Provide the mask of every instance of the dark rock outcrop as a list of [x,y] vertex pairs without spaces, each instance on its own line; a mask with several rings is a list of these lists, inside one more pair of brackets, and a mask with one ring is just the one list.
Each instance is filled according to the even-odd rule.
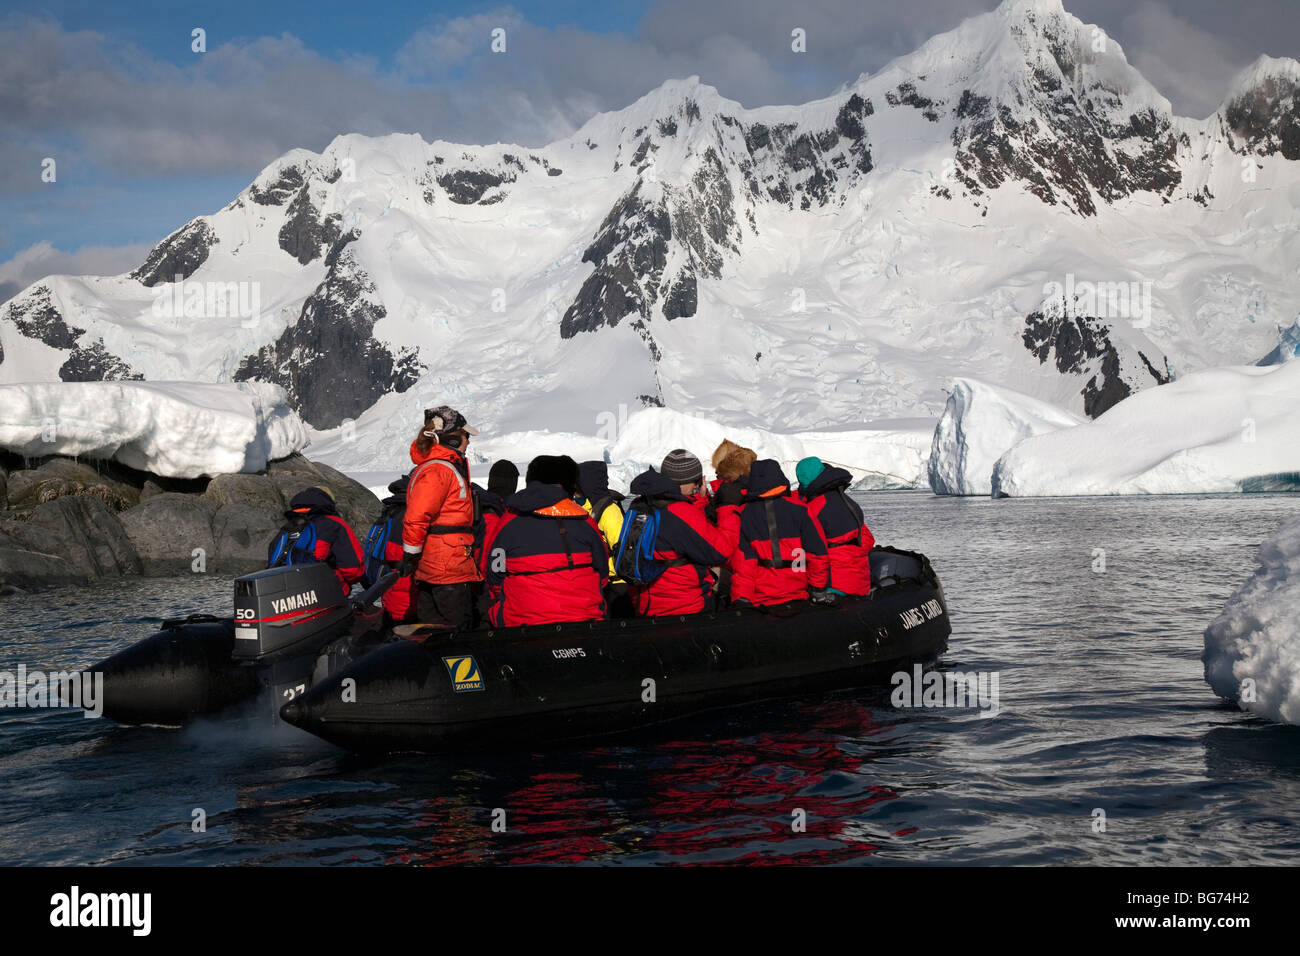
[[[1144,383],[1123,375],[1119,351],[1111,336],[1111,328],[1102,319],[1092,316],[1066,314],[1058,310],[1037,311],[1026,317],[1023,341],[1026,348],[1043,364],[1052,361],[1058,372],[1087,379],[1080,393],[1084,400],[1085,414],[1094,419],[1128,396]],[[1140,350],[1136,355],[1156,384],[1166,384],[1170,377],[1156,368]]]
[[[265,561],[267,544],[283,522],[287,501],[275,479],[267,475],[220,475],[211,480],[203,497],[217,506],[210,521],[217,552],[223,560],[257,565]],[[289,497],[301,489],[286,482]],[[363,534],[368,523],[360,527],[353,525],[358,534]],[[304,477],[300,483],[303,488],[312,484]]]
[[21,334],[56,349],[71,349],[76,347],[78,339],[86,330],[68,325],[52,301],[52,292],[48,286],[42,285],[32,288],[25,297],[12,299],[6,307],[4,318],[13,324]]
[[[1105,84],[1075,59],[1070,38],[1057,35],[1058,24],[1048,21],[1038,25],[1051,56],[1038,56],[1037,37],[1012,29],[1026,53],[1026,72],[1017,78],[1014,94],[996,103],[965,89],[953,113],[958,121],[950,137],[956,152],[956,178],[971,198],[1015,180],[1047,205],[1062,204],[1082,216],[1096,215],[1096,199],[1110,203],[1140,191],[1170,197],[1183,178],[1176,156],[1180,139],[1170,116],[1145,106],[1131,113],[1123,95]],[[898,88],[897,102],[915,106],[923,100],[911,83]]]
[[303,171],[297,165],[290,165],[283,168],[276,179],[264,188],[255,184],[249,188],[249,195],[256,204],[267,206],[282,206],[305,184]]
[[305,185],[295,197],[286,212],[286,219],[279,232],[278,239],[281,249],[293,257],[302,265],[306,265],[318,258],[338,242],[341,234],[341,215],[334,213],[323,217],[312,201],[309,186]]
[[196,558],[201,560],[200,566],[206,571],[242,571],[246,568],[226,568],[221,565],[212,523],[219,506],[200,496],[171,493],[164,493],[150,498],[120,516],[121,523],[140,558],[145,572],[149,574],[174,573],[193,569]]
[[[54,557],[62,567],[53,575],[57,584],[95,580],[102,577],[141,573],[141,563],[119,520],[100,499],[86,495],[67,495],[40,504],[27,511],[8,511],[0,516],[0,549],[8,552],[7,571],[0,566],[0,584],[28,587],[42,583],[41,569],[51,570],[46,557]],[[26,565],[21,553],[36,555]]]
[[1224,121],[1228,129],[1230,146],[1239,153],[1269,156],[1279,153],[1288,160],[1300,160],[1300,82],[1294,76],[1265,76],[1253,89],[1234,97],[1224,109]]
[[143,264],[129,275],[147,287],[152,287],[159,283],[190,278],[207,259],[212,246],[219,241],[206,220],[195,219],[169,236],[153,248]]
[[345,247],[352,235],[340,238],[326,261],[330,269],[325,279],[304,303],[299,319],[285,330],[278,340],[243,360],[234,377],[236,381],[258,380],[276,383],[286,388],[292,405],[311,425],[323,429],[335,427],[345,419],[357,417],[388,391],[405,392],[425,369],[411,352],[403,351],[396,355],[372,335],[375,323],[387,314],[377,297],[374,284]]
[[60,368],[58,373],[61,380],[68,382],[116,381],[143,381],[144,376],[136,371],[126,362],[109,352],[100,340],[95,340],[88,346],[75,348]]
[[[69,351],[67,358],[59,370],[60,378],[64,381],[140,380],[144,377],[137,373],[124,361],[107,351],[101,341],[97,339],[85,345],[78,344],[86,329],[68,325],[52,301],[52,293],[48,286],[41,285],[33,288],[23,299],[16,298],[8,303],[3,318],[11,322],[22,335],[35,339],[52,348]],[[0,351],[0,365],[4,360],[3,351]]]
[[462,169],[436,177],[437,184],[443,188],[452,202],[463,205],[478,203],[490,190],[516,180],[516,174],[500,174],[486,170]]
[[34,468],[0,472],[0,512],[0,589],[77,584],[124,574],[247,573],[264,567],[267,547],[283,522],[289,498],[311,485],[326,487],[335,496],[340,513],[361,537],[380,511],[379,501],[366,488],[332,468],[296,455],[270,465],[266,474],[224,475],[208,480],[185,481],[147,477],[124,468],[110,475],[67,458],[50,458]]

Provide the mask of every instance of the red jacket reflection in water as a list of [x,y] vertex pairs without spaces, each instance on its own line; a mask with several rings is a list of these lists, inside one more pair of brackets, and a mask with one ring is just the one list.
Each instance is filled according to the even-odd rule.
[[604,619],[605,613],[603,590],[608,574],[609,553],[600,532],[584,508],[572,501],[560,486],[533,482],[506,500],[506,512],[485,541],[482,555],[483,571],[490,597],[489,620],[496,627]]

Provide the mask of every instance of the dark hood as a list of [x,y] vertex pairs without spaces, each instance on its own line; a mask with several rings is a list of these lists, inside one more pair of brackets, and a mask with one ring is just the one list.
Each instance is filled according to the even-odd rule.
[[381,504],[386,508],[404,507],[406,499],[406,494],[410,479],[412,473],[408,473],[393,481],[387,486],[390,496],[382,500]]
[[748,498],[753,499],[759,497],[775,488],[782,486],[789,487],[790,482],[781,469],[779,463],[772,459],[762,459],[754,462],[751,467],[746,488]]
[[533,512],[541,509],[550,507],[570,497],[564,489],[555,485],[535,481],[531,481],[525,488],[506,499],[505,504],[512,510],[523,513]]
[[684,501],[689,500],[681,494],[679,484],[672,479],[665,477],[656,470],[652,468],[633,479],[629,487],[631,494],[635,496],[670,498],[676,500]]
[[315,487],[311,487],[299,492],[293,496],[289,503],[289,510],[285,513],[287,517],[293,517],[299,509],[309,509],[308,514],[319,514],[338,515],[334,500],[322,489]]
[[505,503],[502,496],[491,490],[481,488],[477,483],[471,483],[471,488],[478,495],[481,511],[501,515],[504,511]]
[[609,495],[607,464],[603,461],[588,461],[579,464],[579,488],[588,501],[593,503],[598,500]]
[[494,463],[489,470],[487,489],[503,500],[514,494],[518,488],[519,470],[512,461],[502,459]]
[[852,481],[852,475],[843,468],[827,466],[807,487],[800,490],[801,497],[808,500],[840,487],[846,488]]

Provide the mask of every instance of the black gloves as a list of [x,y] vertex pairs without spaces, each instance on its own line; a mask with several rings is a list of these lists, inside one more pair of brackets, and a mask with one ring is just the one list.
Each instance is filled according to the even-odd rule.
[[401,561],[397,567],[397,572],[400,577],[406,577],[414,574],[419,564],[421,556],[421,552],[405,552]]
[[721,483],[714,495],[714,502],[716,507],[720,507],[732,505],[738,506],[742,504],[744,499],[744,493],[739,483],[735,481]]
[[838,603],[838,598],[836,594],[827,589],[817,589],[815,588],[810,590],[810,600],[814,605],[836,606]]

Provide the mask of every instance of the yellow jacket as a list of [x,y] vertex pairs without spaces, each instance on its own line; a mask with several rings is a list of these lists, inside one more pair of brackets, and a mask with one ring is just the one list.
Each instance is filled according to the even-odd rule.
[[[615,564],[616,550],[623,526],[624,516],[621,506],[615,501],[605,509],[598,522],[598,527],[604,538],[610,551],[609,572],[610,583],[624,583],[622,579],[615,574]],[[584,500],[583,506],[590,515],[594,503],[590,500]]]

